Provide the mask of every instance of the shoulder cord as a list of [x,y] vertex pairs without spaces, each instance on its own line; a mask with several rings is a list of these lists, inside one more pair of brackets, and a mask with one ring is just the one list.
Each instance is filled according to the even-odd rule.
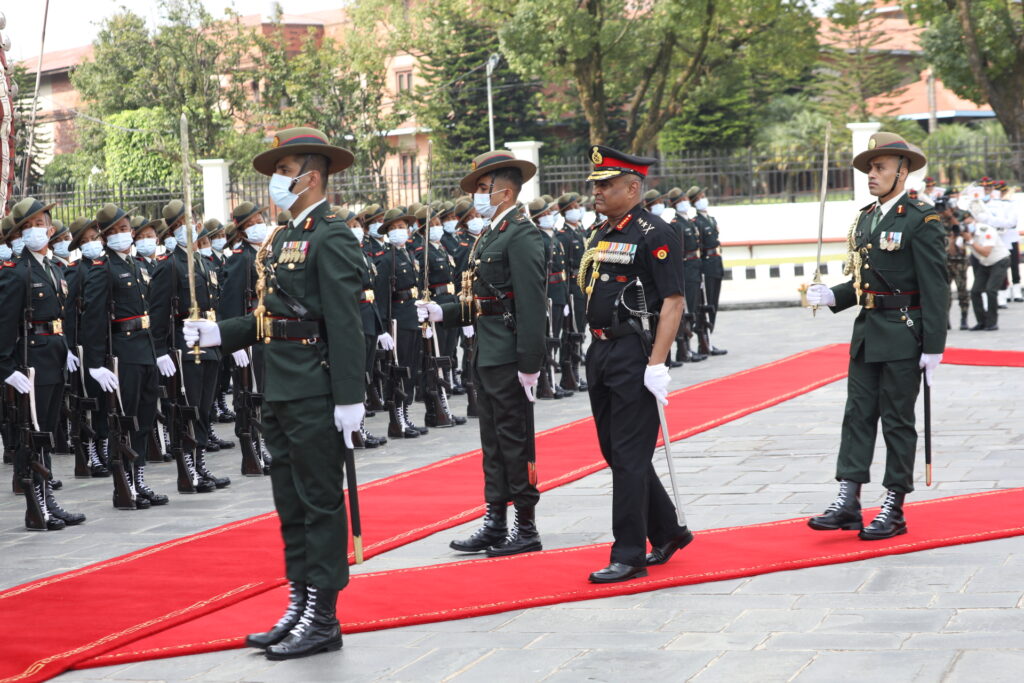
[[853,278],[856,299],[859,303],[862,292],[861,283],[861,270],[863,262],[863,256],[862,251],[857,244],[857,228],[862,214],[858,214],[849,229],[847,241],[848,251],[843,270],[844,275],[852,276]]
[[280,230],[287,226],[277,225],[260,246],[256,255],[257,282],[256,289],[258,300],[257,307],[253,310],[256,324],[256,335],[258,339],[268,337],[270,330],[266,318],[266,309],[264,301],[266,290],[266,281],[267,267],[264,260],[268,257],[268,252],[272,252],[273,241]]

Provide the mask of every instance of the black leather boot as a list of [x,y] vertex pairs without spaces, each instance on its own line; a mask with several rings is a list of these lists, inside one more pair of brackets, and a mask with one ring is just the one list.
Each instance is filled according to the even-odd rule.
[[[208,435],[208,450],[212,451],[216,451],[235,448],[235,443],[232,441],[222,439],[216,434],[211,423]],[[209,448],[215,444],[217,448]]]
[[337,590],[322,588],[310,585],[307,589],[307,597],[305,607],[298,621],[285,638],[278,643],[267,647],[265,652],[268,659],[275,660],[293,659],[329,651],[335,651],[341,648],[343,644],[341,630],[336,615]]
[[503,503],[499,504],[488,503],[482,526],[468,538],[463,540],[455,540],[450,543],[450,548],[460,552],[481,552],[496,544],[502,543],[505,539],[508,531],[507,526],[507,504]]
[[817,530],[861,530],[863,526],[859,496],[860,496],[861,484],[847,480],[839,480],[840,488],[836,499],[821,516],[815,517],[808,520],[808,527]]
[[245,642],[246,646],[263,649],[278,643],[285,638],[301,617],[306,604],[306,584],[301,582],[289,581],[289,604],[284,614],[279,620],[269,631],[248,635]]
[[429,431],[428,427],[416,425],[412,422],[410,412],[411,403],[407,403],[403,412],[404,422],[407,427],[417,431],[421,435],[426,435]]
[[45,482],[44,489],[47,510],[49,515],[56,518],[61,521],[67,526],[72,526],[80,524],[86,521],[86,516],[81,513],[74,513],[64,510],[56,500],[54,496],[50,482]]
[[898,493],[892,490],[888,490],[879,513],[867,528],[863,528],[858,537],[863,540],[878,540],[890,538],[907,533],[907,525],[903,513],[904,493]]
[[[183,462],[183,470],[178,482],[178,493],[202,493],[211,492],[216,489],[214,482],[201,476],[197,471],[195,465],[195,458],[193,454],[186,451],[182,454]],[[184,475],[185,481],[181,480]]]
[[520,506],[516,505],[515,510],[516,522],[503,543],[493,545],[487,548],[486,553],[488,557],[501,557],[542,550],[542,544],[535,523],[535,506]]
[[691,362],[691,352],[688,343],[685,338],[676,338],[676,350],[675,361],[682,363],[686,363]]
[[448,402],[447,396],[443,391],[441,394],[441,403],[452,425],[458,426],[466,424],[467,419],[464,417],[454,415]]
[[226,401],[226,394],[222,393],[215,399],[214,410],[216,414],[216,418],[219,423],[229,423],[234,422],[236,415],[229,408]]
[[39,475],[31,475],[31,478],[22,479],[23,485],[22,487],[25,491],[27,508],[25,518],[26,529],[33,531],[40,531],[61,530],[66,527],[66,523],[52,514],[48,508],[44,482]]
[[960,325],[959,330],[969,330],[968,317],[966,313],[962,313],[960,321]]
[[88,463],[91,477],[96,478],[102,478],[111,476],[109,469],[101,460],[98,454],[96,441],[90,440],[85,443],[88,456]]
[[682,527],[681,531],[674,537],[665,543],[652,548],[652,552],[646,556],[646,565],[651,566],[665,564],[679,550],[687,546],[694,538],[693,533],[686,527]]
[[167,504],[169,500],[167,496],[162,494],[158,494],[149,487],[145,480],[145,464],[140,462],[133,467],[134,471],[135,485],[137,496],[147,499],[151,505],[158,506]]
[[205,454],[203,448],[197,448],[195,458],[195,468],[200,480],[205,480],[213,483],[215,487],[219,489],[227,487],[230,483],[230,478],[226,477],[218,477],[214,475],[207,469],[205,461]]
[[405,418],[405,405],[394,405],[389,409],[390,417],[388,432],[388,436],[392,438],[415,438],[420,435],[419,431],[407,425]]

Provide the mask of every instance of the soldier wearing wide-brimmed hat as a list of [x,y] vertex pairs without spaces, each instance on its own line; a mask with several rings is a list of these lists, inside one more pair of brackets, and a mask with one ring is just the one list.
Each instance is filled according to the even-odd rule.
[[691,349],[690,342],[696,330],[697,319],[694,314],[701,299],[702,265],[700,254],[700,232],[696,224],[689,216],[692,207],[686,192],[678,187],[673,187],[665,196],[667,203],[675,210],[671,225],[679,232],[683,251],[680,257],[683,261],[685,286],[684,291],[686,303],[684,317],[676,338],[676,350],[675,361],[679,363],[700,362],[707,358],[706,351],[701,351],[700,346],[707,346],[699,341],[697,350]]
[[[841,489],[835,502],[821,515],[808,521],[815,530],[859,530],[861,540],[887,539],[907,532],[902,503],[906,494],[914,490],[913,476],[916,447],[915,408],[923,368],[928,383],[942,359],[946,339],[948,300],[945,229],[933,206],[922,200],[909,200],[905,191],[907,176],[927,164],[924,153],[896,133],[880,132],[870,137],[867,149],[854,156],[853,167],[868,175],[869,190],[877,199],[863,208],[848,237],[849,253],[845,271],[853,279],[830,288],[820,283],[809,286],[807,296],[809,304],[830,306],[834,313],[858,305],[861,311],[854,322],[850,353],[847,399],[843,422],[836,474]],[[879,417],[887,449],[883,486],[888,490],[879,515],[864,528],[859,500],[861,486],[869,481]]]
[[361,294],[363,260],[353,235],[331,211],[325,195],[329,175],[348,167],[354,158],[349,151],[330,144],[323,132],[310,128],[293,128],[276,133],[271,148],[253,159],[255,169],[270,177],[270,196],[275,205],[292,213],[289,221],[271,234],[260,250],[258,304],[253,314],[214,322],[187,322],[191,341],[234,351],[262,342],[266,356],[266,384],[264,394],[263,433],[272,456],[271,477],[285,548],[286,575],[291,584],[291,603],[285,617],[268,632],[250,635],[247,644],[265,649],[269,659],[287,659],[340,648],[343,641],[335,611],[338,592],[348,583],[347,529],[341,460],[352,446],[351,434],[359,430],[364,412],[364,342],[358,302]]
[[[30,394],[38,431],[57,435],[64,395],[65,372],[79,369],[80,359],[70,350],[63,332],[67,290],[67,284],[61,271],[46,254],[54,231],[50,211],[54,206],[29,196],[16,203],[9,214],[10,220],[4,231],[5,237],[20,237],[24,244],[23,255],[15,262],[6,262],[0,272],[0,374],[4,384],[20,394]],[[26,510],[25,523],[27,529],[37,531],[58,530],[85,522],[85,515],[65,511],[54,498],[54,490],[61,487],[57,477],[45,476],[34,465],[38,464],[53,474],[52,445],[45,446],[34,442],[16,450],[13,456],[15,491],[25,493]]]
[[[547,281],[546,293],[548,302],[547,309],[552,337],[561,341],[563,327],[570,313],[569,300],[569,268],[563,244],[555,235],[555,224],[558,213],[558,204],[553,201],[548,202],[539,196],[528,204],[531,218],[540,229],[545,243]],[[546,347],[545,368],[542,372],[541,382],[551,382],[551,395],[539,397],[559,399],[572,396],[574,392],[554,383],[553,374],[548,371],[547,364],[556,362],[553,351]],[[559,346],[564,344],[560,341]]]
[[[473,194],[474,207],[491,225],[472,246],[459,303],[429,304],[420,308],[420,316],[452,326],[474,326],[477,341],[476,372],[487,511],[482,527],[469,538],[451,542],[451,548],[463,552],[486,552],[490,557],[540,550],[542,544],[535,522],[535,507],[540,498],[536,478],[533,415],[534,394],[545,352],[546,320],[545,292],[546,278],[544,244],[540,231],[516,205],[523,183],[536,175],[536,166],[505,151],[492,151],[474,158],[470,171],[459,184],[463,191]],[[516,525],[506,536],[508,502],[515,505]]]
[[[219,309],[223,285],[225,281],[225,268],[226,260],[224,249],[227,243],[225,225],[218,218],[209,218],[203,224],[196,241],[197,250],[211,270],[211,290],[214,310]],[[213,428],[213,423],[234,423],[236,416],[227,405],[227,392],[230,386],[232,365],[226,354],[222,355],[211,416],[208,440],[208,450],[214,452],[224,449],[233,448],[235,444],[218,436]]]
[[561,226],[557,226],[555,235],[562,245],[567,263],[567,275],[570,298],[568,302],[570,311],[563,319],[561,329],[560,365],[562,370],[559,384],[566,391],[586,391],[587,387],[586,381],[579,371],[582,357],[582,343],[579,336],[586,330],[585,303],[585,295],[576,281],[585,247],[586,230],[582,224],[584,213],[580,203],[581,196],[574,192],[566,192],[553,201],[564,220]]

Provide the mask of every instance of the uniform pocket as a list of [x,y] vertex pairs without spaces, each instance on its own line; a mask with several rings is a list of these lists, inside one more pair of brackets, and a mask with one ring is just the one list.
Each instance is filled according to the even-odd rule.
[[280,288],[294,297],[303,297],[306,293],[306,281],[307,275],[305,263],[293,263],[280,264],[275,268],[276,275]]

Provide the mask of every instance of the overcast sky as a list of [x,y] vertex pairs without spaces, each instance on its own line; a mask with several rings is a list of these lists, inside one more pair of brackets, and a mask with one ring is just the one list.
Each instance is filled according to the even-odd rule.
[[[154,25],[158,22],[157,0],[50,0],[45,49],[47,52],[90,44],[102,19],[115,13],[123,6],[145,17]],[[7,57],[16,61],[38,56],[45,0],[0,0],[0,10],[6,15],[7,26],[2,32],[10,36],[13,46]],[[270,15],[272,0],[202,0],[214,15],[221,15],[225,7],[232,7],[241,14],[256,14]],[[344,0],[279,0],[286,13],[302,13],[342,7],[346,4]]]

